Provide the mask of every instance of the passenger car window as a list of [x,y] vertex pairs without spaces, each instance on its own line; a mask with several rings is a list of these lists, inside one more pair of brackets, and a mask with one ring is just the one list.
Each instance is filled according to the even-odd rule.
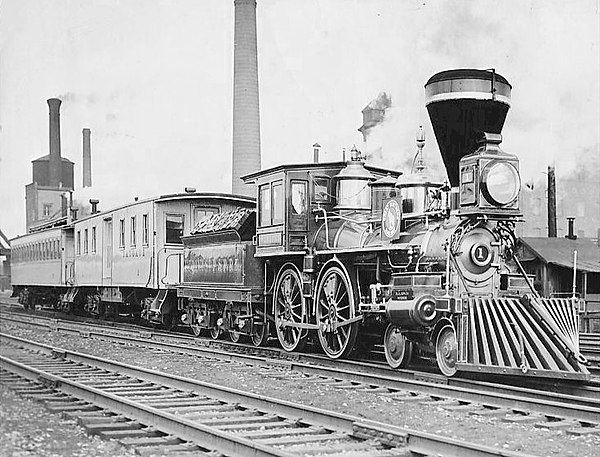
[[143,214],[143,220],[142,218],[143,224],[143,245],[147,246],[149,243],[149,233],[148,218],[148,214]]
[[165,243],[170,244],[182,244],[181,237],[183,236],[184,220],[184,215],[166,215],[165,234]]

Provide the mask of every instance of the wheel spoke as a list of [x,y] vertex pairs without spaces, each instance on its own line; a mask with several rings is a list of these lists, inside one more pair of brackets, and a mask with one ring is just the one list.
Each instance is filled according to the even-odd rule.
[[351,308],[350,307],[349,303],[348,305],[341,307],[337,307],[337,312],[338,316],[341,316],[341,312],[340,314],[341,311]]
[[339,332],[335,332],[336,338],[337,336],[338,348],[342,348],[343,344],[341,336]]
[[323,314],[327,314],[328,306],[326,302],[326,300],[320,299],[319,302],[320,306],[326,310],[327,311]]
[[345,339],[347,337],[348,331],[347,326],[341,326],[337,328],[337,331],[342,333]]
[[338,297],[338,296],[336,293],[335,303],[338,304],[342,302],[342,299],[346,297],[347,295],[347,289],[346,291],[345,287],[342,295]]

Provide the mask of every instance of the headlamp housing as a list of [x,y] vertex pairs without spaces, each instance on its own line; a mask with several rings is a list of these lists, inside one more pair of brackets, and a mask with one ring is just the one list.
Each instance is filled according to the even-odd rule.
[[501,135],[485,134],[480,148],[472,154],[465,156],[460,160],[459,169],[459,192],[460,204],[459,214],[463,215],[478,214],[493,216],[519,216],[519,198],[521,183],[519,172],[519,160],[516,156],[503,152],[497,145],[501,142]]

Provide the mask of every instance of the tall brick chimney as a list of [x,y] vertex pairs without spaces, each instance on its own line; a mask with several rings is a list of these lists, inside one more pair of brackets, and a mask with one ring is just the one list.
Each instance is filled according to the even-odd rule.
[[60,129],[60,111],[61,100],[56,98],[52,98],[47,100],[49,107],[49,186],[58,188],[62,180],[62,165],[61,152]]
[[82,166],[83,182],[82,184],[83,188],[90,187],[92,186],[91,161],[91,131],[89,128],[85,128],[82,130],[83,136],[83,164]]
[[260,170],[261,166],[260,143],[260,128],[258,82],[257,44],[256,29],[256,0],[234,0],[235,15],[234,38],[234,78],[233,101],[233,146],[232,169],[232,193],[237,194],[255,196],[255,189],[250,185],[245,184],[240,180],[241,176]]

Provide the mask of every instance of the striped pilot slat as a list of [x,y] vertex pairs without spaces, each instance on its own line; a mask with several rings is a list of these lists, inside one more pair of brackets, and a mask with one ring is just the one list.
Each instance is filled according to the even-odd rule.
[[557,371],[575,373],[583,371],[581,365],[570,356],[570,342],[578,335],[577,316],[577,304],[571,299],[531,299],[531,301],[522,301],[512,298],[492,298],[478,297],[466,299],[466,318],[462,322],[462,334],[466,336],[460,343],[463,352],[466,348],[466,357],[460,358],[468,364],[518,369],[524,367],[528,369]]
[[[518,346],[516,349],[513,345],[511,345],[507,336],[508,329],[503,325],[499,330],[501,341],[501,347],[503,347],[506,355],[507,362],[503,362],[509,366],[518,366],[517,360],[515,356],[515,350],[519,351],[518,350]],[[491,315],[490,319],[493,321],[504,322],[499,319],[499,311],[493,306],[489,307],[489,309],[491,311]]]
[[565,335],[569,336],[570,340],[578,347],[579,340],[578,321],[578,305],[575,300],[561,298],[563,299],[538,299],[537,301],[546,308],[548,312],[554,319],[556,323]]
[[[520,325],[522,325],[527,336],[525,340],[527,347],[526,355],[528,362],[530,361],[529,356],[536,361],[528,364],[533,368],[572,371],[570,366],[562,354],[561,349],[555,345],[555,343],[549,339],[548,334],[538,324],[529,312],[517,302],[517,306],[513,308],[518,317]],[[562,366],[559,368],[557,362],[560,360]],[[537,358],[532,357],[537,354]]]

